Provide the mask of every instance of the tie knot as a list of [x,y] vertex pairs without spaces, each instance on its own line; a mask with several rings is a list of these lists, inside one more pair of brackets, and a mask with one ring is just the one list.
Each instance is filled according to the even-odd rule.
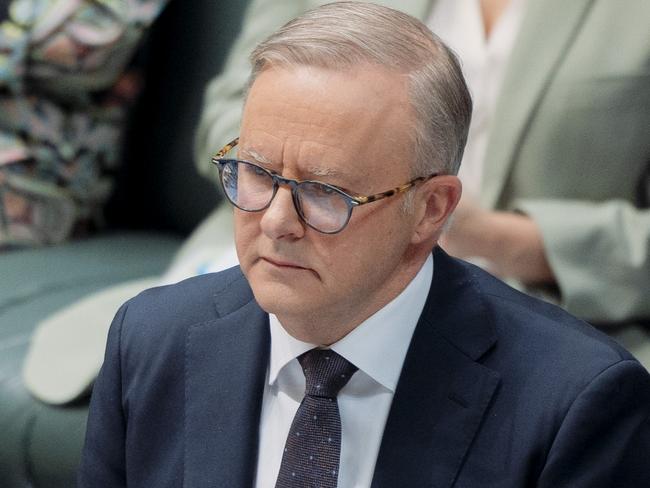
[[306,381],[306,388],[305,395],[319,397],[336,398],[339,392],[345,385],[358,368],[341,356],[332,350],[326,349],[313,349],[298,357],[304,373]]

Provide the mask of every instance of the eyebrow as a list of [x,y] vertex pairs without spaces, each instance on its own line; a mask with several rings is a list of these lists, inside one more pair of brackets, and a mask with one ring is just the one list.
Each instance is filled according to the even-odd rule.
[[335,176],[339,176],[342,174],[338,171],[332,168],[325,168],[314,166],[308,168],[309,173],[315,176],[326,176],[330,177]]
[[257,162],[262,163],[268,165],[273,165],[272,161],[263,155],[258,153],[254,150],[245,148],[241,148],[240,153],[244,155],[245,158],[249,158],[253,160],[253,162]]
[[[261,163],[266,165],[273,166],[274,164],[270,159],[252,149],[244,148],[240,148],[240,153],[245,159],[249,159],[253,162]],[[341,172],[335,169],[316,166],[310,166],[307,170],[309,174],[322,177],[333,177],[340,176]]]

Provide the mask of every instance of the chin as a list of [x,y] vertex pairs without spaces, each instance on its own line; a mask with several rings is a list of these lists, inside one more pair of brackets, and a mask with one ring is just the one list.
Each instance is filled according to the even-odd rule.
[[262,282],[257,282],[253,279],[251,286],[257,302],[264,311],[280,316],[295,313],[305,309],[313,295],[308,292],[290,284],[266,281]]

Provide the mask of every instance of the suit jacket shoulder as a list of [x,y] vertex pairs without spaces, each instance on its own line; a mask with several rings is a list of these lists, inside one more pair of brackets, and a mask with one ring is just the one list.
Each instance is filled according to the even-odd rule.
[[189,279],[174,285],[148,289],[124,304],[117,314],[110,328],[104,364],[93,389],[85,446],[79,473],[79,486],[127,486],[139,487],[214,486],[248,486],[253,472],[243,461],[254,459],[261,394],[268,360],[268,323],[266,316],[253,299],[252,291],[237,266],[223,272]]
[[128,342],[133,342],[140,347],[142,340],[150,341],[177,334],[185,334],[188,327],[222,317],[238,309],[254,299],[252,292],[240,268],[238,266],[219,272],[190,278],[174,284],[151,288],[140,293],[125,304],[125,325],[121,334],[128,334]]
[[385,429],[372,488],[388,486],[491,487],[585,488],[642,485],[628,483],[650,476],[635,451],[650,448],[650,376],[632,356],[606,336],[557,307],[522,294],[474,266],[452,258],[439,249],[434,252],[434,277],[430,293],[405,361]]
[[[482,337],[482,352],[486,352],[488,343],[493,343],[499,348],[484,356],[486,360],[490,357],[499,357],[506,347],[523,348],[529,360],[525,362],[528,367],[533,359],[546,361],[566,356],[577,363],[591,363],[598,357],[607,362],[634,359],[627,351],[606,335],[557,306],[543,301],[518,291],[476,266],[448,256],[438,249],[435,253],[435,272],[439,279],[434,279],[427,307],[435,305],[435,309],[425,310],[447,338],[469,351],[476,346],[477,338]],[[549,347],[536,351],[533,344],[544,344]],[[469,352],[470,358],[479,359],[481,354]],[[516,366],[516,362],[508,366]]]

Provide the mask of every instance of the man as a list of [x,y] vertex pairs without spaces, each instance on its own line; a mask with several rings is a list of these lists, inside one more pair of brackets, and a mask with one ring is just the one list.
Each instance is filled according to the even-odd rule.
[[[435,246],[462,192],[457,173],[470,120],[471,102],[455,56],[417,20],[391,9],[370,4],[342,2],[320,7],[293,21],[261,44],[252,55],[253,69],[240,136],[215,156],[225,194],[235,206],[235,233],[240,267],[145,292],[121,307],[111,327],[104,365],[94,389],[79,480],[80,486],[367,487],[632,487],[648,485],[650,470],[645,459],[650,443],[650,377],[640,364],[614,342],[559,309],[516,292],[479,269],[449,257]],[[227,156],[236,145],[239,154]]]
[[[643,0],[573,0],[374,0],[381,4],[399,9],[422,20],[460,55],[474,100],[474,114],[462,167],[463,197],[442,247],[455,256],[478,258],[497,274],[531,293],[560,304],[571,313],[602,328],[627,347],[650,369],[650,226],[650,101],[648,69],[650,62],[650,2]],[[197,140],[198,163],[205,174],[214,149],[237,134],[245,81],[248,73],[247,56],[256,44],[288,20],[328,0],[252,0],[225,69],[209,86]]]

